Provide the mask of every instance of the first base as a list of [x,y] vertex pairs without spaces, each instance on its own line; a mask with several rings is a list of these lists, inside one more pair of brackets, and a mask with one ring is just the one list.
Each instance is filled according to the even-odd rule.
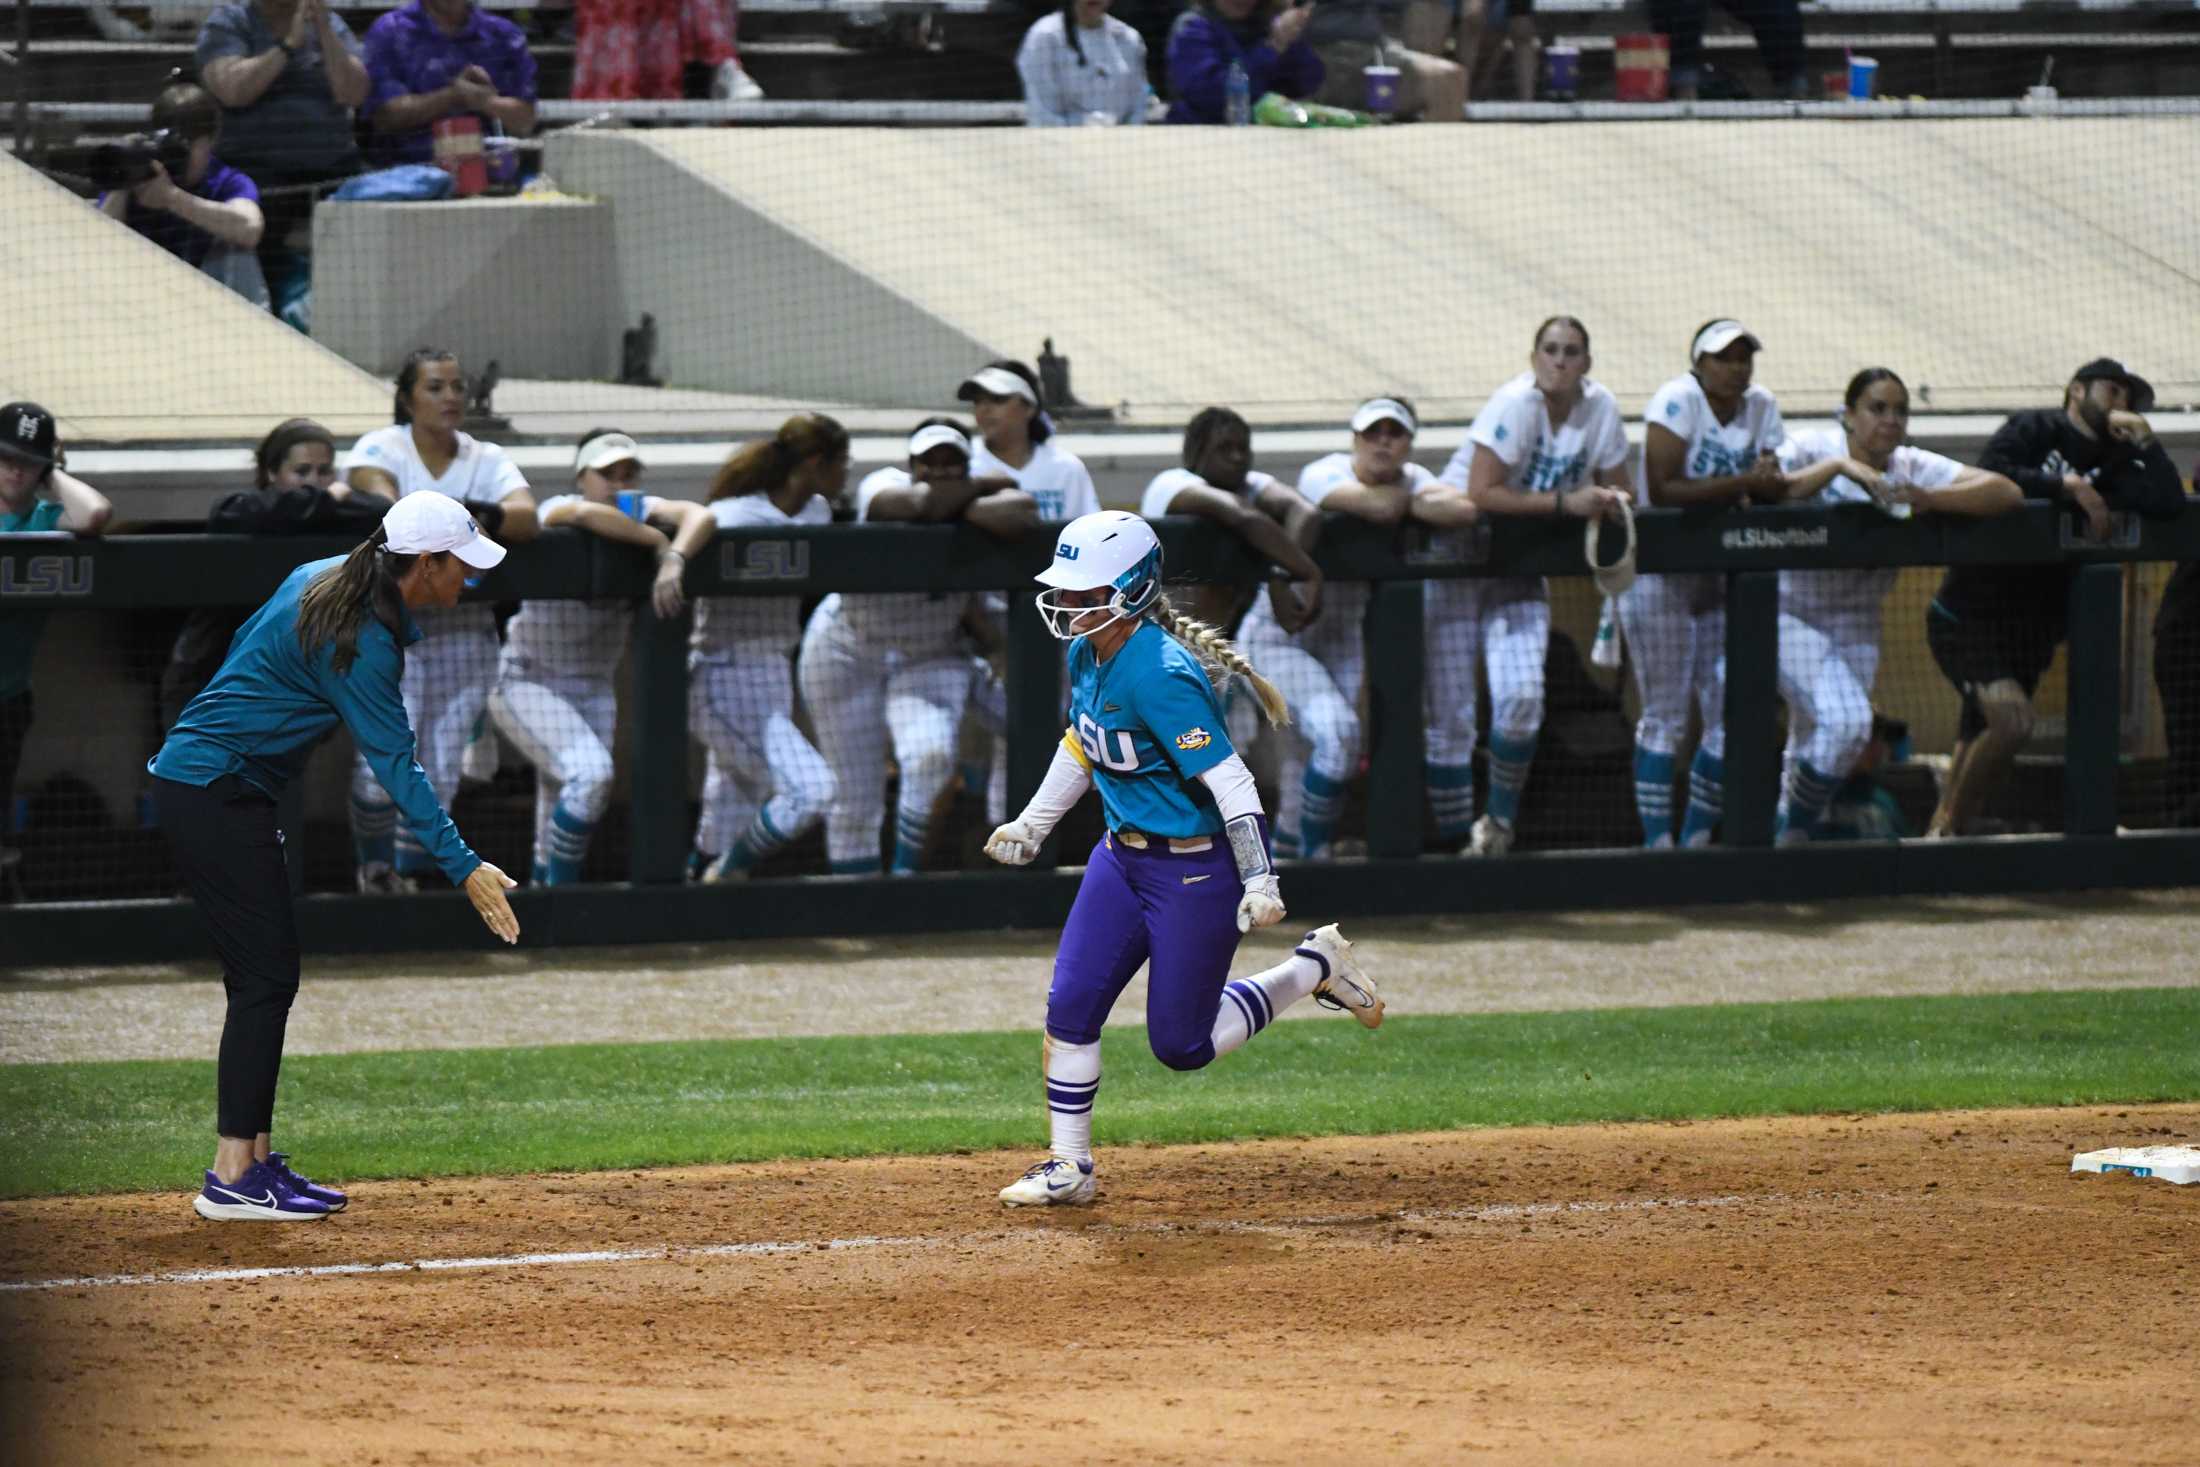
[[2147,1146],[2139,1147],[2110,1148],[2077,1154],[2071,1165],[2072,1172],[2123,1173],[2144,1178],[2150,1177],[2178,1184],[2200,1183],[2200,1146]]

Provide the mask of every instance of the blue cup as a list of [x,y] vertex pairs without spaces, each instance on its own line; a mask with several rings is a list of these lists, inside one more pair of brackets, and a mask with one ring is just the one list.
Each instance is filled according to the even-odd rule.
[[1553,45],[1545,49],[1547,91],[1554,100],[1569,101],[1575,97],[1579,83],[1579,48],[1571,45]]
[[1853,55],[1849,58],[1848,71],[1848,96],[1851,101],[1871,100],[1875,92],[1877,70],[1879,64],[1875,58]]
[[1365,66],[1363,73],[1365,88],[1365,110],[1373,114],[1385,116],[1394,114],[1398,107],[1402,81],[1400,68],[1381,64]]

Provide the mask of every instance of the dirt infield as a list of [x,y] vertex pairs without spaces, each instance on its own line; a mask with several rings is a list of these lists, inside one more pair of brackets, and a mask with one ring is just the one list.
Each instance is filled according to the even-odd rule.
[[737,1461],[744,1463],[1793,1462],[2192,1463],[2200,1370],[2200,1188],[2066,1174],[2073,1150],[2200,1136],[2200,1106],[1595,1127],[1108,1151],[1100,1207],[1068,1214],[1004,1214],[990,1196],[1027,1157],[969,1156],[358,1187],[351,1212],[327,1223],[274,1229],[197,1222],[182,1195],[0,1203],[0,1279],[470,1259],[470,1267],[218,1281],[160,1280],[0,1292],[0,1456],[35,1463],[290,1457],[322,1464]]

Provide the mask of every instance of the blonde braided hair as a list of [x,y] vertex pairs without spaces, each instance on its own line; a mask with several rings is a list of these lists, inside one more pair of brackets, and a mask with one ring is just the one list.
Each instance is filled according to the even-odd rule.
[[1218,691],[1233,678],[1242,678],[1253,691],[1268,722],[1276,727],[1290,723],[1288,704],[1273,684],[1258,672],[1240,650],[1214,626],[1191,618],[1176,609],[1165,594],[1158,596],[1146,614],[1196,656],[1215,681]]

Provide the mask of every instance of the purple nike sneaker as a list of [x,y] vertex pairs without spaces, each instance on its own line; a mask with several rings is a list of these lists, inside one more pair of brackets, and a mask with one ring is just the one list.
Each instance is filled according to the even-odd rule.
[[265,1162],[257,1162],[234,1183],[222,1183],[213,1171],[206,1171],[202,1191],[194,1199],[194,1209],[200,1216],[213,1220],[303,1221],[325,1219],[331,1210],[326,1204],[294,1193],[282,1174]]
[[348,1197],[341,1190],[313,1181],[299,1173],[289,1165],[287,1153],[271,1152],[265,1163],[286,1182],[292,1192],[301,1197],[322,1203],[332,1213],[343,1211],[348,1204]]

